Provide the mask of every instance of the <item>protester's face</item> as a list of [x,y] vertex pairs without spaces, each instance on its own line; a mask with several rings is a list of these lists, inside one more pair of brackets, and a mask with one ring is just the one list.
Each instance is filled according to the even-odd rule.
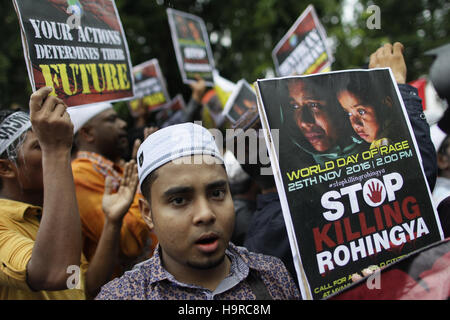
[[317,152],[325,152],[334,146],[338,138],[337,128],[335,127],[328,109],[330,107],[326,101],[321,99],[305,88],[304,83],[299,81],[297,82],[290,83],[289,88],[290,102],[291,108],[294,108],[294,120],[306,139]]
[[117,157],[124,155],[128,149],[128,138],[126,129],[127,125],[126,122],[119,118],[115,110],[111,109],[108,109],[98,115],[89,122],[93,130],[96,146],[100,153],[111,160],[115,161]]
[[[200,164],[187,164],[171,162],[158,169],[156,179],[152,184],[150,190],[151,199],[150,209],[155,233],[158,238],[162,252],[163,263],[169,271],[188,272],[193,269],[210,269],[221,265],[224,261],[225,254],[234,226],[234,209],[225,169],[220,164],[208,164],[215,160],[210,156],[203,156],[208,162],[204,161]],[[202,161],[202,156],[180,158],[179,160],[190,159],[194,161]]]
[[379,124],[376,117],[375,110],[372,106],[367,105],[363,105],[360,101],[357,96],[350,92],[345,90],[338,94],[338,99],[342,107],[348,115],[352,126],[356,133],[365,141],[370,143],[377,139],[380,128]]
[[42,153],[39,142],[35,133],[31,130],[29,130],[21,147],[18,155],[17,164],[17,175],[20,186],[23,191],[42,191],[43,189]]

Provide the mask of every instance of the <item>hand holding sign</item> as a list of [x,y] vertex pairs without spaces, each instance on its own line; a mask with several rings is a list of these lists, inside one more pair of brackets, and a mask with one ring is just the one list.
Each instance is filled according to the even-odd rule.
[[192,92],[192,97],[196,102],[200,104],[205,93],[206,89],[206,84],[205,82],[200,76],[196,75],[195,78],[197,81],[193,83],[190,84],[190,85]]
[[369,68],[373,68],[390,67],[398,84],[406,84],[406,76],[407,70],[405,61],[403,56],[403,52],[404,46],[399,42],[397,42],[392,45],[388,43],[381,47],[375,52],[370,56]]
[[37,135],[42,151],[70,151],[72,145],[73,135],[73,125],[69,115],[66,111],[67,107],[61,99],[49,95],[53,89],[49,87],[43,87],[31,95],[29,106],[30,106],[30,115],[33,131]]

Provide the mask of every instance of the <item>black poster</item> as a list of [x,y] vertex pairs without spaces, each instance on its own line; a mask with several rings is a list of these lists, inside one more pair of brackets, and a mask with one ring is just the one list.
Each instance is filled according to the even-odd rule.
[[[442,239],[440,223],[431,201],[430,191],[426,182],[415,139],[400,94],[389,69],[373,69],[336,72],[313,75],[261,80],[257,82],[258,105],[281,202],[303,298],[308,299],[323,299],[351,284],[351,275],[373,265],[384,267],[419,249]],[[279,154],[271,141],[271,130],[279,130]]]

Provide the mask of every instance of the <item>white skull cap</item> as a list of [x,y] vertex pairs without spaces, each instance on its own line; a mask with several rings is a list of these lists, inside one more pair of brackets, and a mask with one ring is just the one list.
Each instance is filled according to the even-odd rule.
[[74,126],[74,134],[76,134],[78,130],[84,126],[87,122],[102,112],[113,107],[111,103],[94,103],[96,104],[91,104],[68,108],[67,111],[69,114],[72,122]]
[[188,122],[186,123],[169,126],[159,130],[149,136],[141,145],[137,153],[138,173],[140,186],[148,175],[163,165],[176,159],[193,155],[209,155],[215,158],[216,163],[224,163],[223,157],[218,149],[214,138],[208,130],[200,125]]

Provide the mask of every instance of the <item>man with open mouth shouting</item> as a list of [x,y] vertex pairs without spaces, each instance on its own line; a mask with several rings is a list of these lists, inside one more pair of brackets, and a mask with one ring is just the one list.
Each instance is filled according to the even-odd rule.
[[159,243],[157,250],[152,258],[140,264],[120,278],[114,280],[103,287],[96,299],[292,299],[299,299],[299,292],[290,275],[281,261],[277,258],[249,252],[244,248],[234,246],[230,241],[234,226],[235,213],[223,160],[212,136],[207,129],[192,123],[186,123],[161,129],[147,138],[138,150],[138,167],[141,190],[146,200],[140,200],[140,206],[144,219],[157,236]]

